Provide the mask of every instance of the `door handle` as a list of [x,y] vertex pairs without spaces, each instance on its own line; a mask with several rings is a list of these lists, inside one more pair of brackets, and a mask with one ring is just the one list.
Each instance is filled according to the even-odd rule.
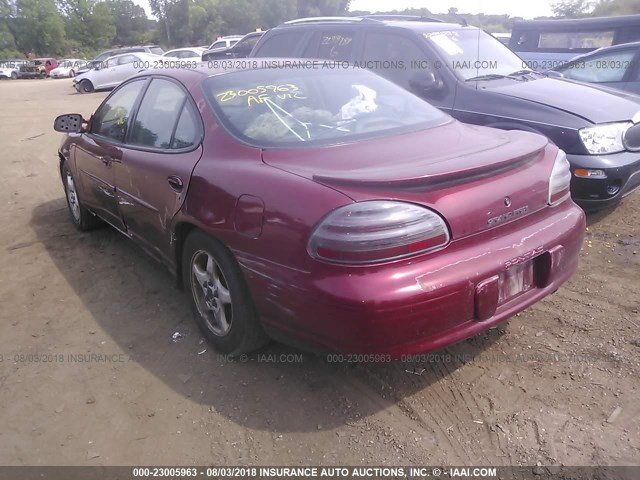
[[167,178],[168,183],[172,190],[176,192],[181,192],[183,188],[183,182],[181,178],[175,175],[172,175]]
[[98,157],[102,162],[103,164],[107,166],[109,165],[113,162],[113,158],[107,155],[99,157]]

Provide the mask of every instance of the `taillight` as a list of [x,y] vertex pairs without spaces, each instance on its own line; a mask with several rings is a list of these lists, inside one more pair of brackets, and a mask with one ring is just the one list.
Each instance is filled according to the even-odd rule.
[[449,242],[449,231],[443,219],[436,213],[422,206],[398,201],[364,201],[337,208],[318,224],[311,235],[308,245],[309,253],[315,258],[331,262],[355,264],[373,263],[401,258],[426,252],[443,247]]
[[554,166],[549,181],[549,190],[548,201],[549,205],[555,205],[560,203],[570,196],[570,187],[571,175],[570,166],[565,153],[563,150],[559,150],[555,160]]

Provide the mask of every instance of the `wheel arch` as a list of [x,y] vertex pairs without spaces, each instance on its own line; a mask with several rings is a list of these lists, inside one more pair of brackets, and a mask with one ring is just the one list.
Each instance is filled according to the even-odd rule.
[[194,231],[199,230],[206,234],[211,236],[209,233],[195,224],[188,221],[181,221],[175,225],[172,236],[174,243],[174,247],[173,249],[176,281],[179,288],[184,289],[184,281],[182,273],[182,258],[184,246],[187,237]]

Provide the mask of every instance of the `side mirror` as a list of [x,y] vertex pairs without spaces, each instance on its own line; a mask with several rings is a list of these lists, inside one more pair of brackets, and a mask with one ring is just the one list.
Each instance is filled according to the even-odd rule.
[[82,115],[78,114],[64,114],[56,117],[54,124],[54,130],[58,132],[67,133],[80,133],[84,130],[82,129],[83,119]]
[[431,93],[435,91],[440,90],[443,86],[443,82],[436,75],[433,71],[428,70],[426,71],[420,71],[412,74],[409,79],[409,85],[412,91],[419,94]]

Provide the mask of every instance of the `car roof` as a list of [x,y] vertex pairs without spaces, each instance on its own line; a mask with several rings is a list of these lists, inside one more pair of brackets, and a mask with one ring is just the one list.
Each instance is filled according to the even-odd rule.
[[233,62],[228,64],[224,62],[219,63],[225,67],[212,68],[212,62],[197,62],[194,68],[182,68],[178,66],[171,68],[152,69],[145,70],[134,75],[129,78],[135,78],[149,76],[165,76],[176,79],[187,85],[189,85],[202,79],[214,76],[242,71],[269,69],[274,68],[274,62],[281,62],[284,66],[288,62],[323,62],[326,60],[303,59],[297,58],[266,57],[260,58],[257,65],[253,62]]
[[622,15],[624,16],[597,17],[570,19],[536,20],[518,20],[513,23],[512,31],[517,29],[521,31],[528,30],[536,30],[542,28],[548,31],[581,28],[601,28],[627,26],[634,26],[640,24],[640,15]]
[[403,28],[420,32],[434,32],[456,30],[464,28],[471,28],[476,29],[476,27],[469,27],[456,23],[447,23],[433,18],[407,15],[364,15],[366,16],[346,17],[313,17],[303,18],[286,22],[274,28],[280,29],[289,28],[309,28],[317,25],[320,26],[332,25],[333,26],[356,25],[360,28],[365,28],[365,26],[385,26]]
[[192,47],[184,47],[172,49],[165,52],[165,54],[167,53],[179,51],[199,50],[203,50],[207,49],[199,46],[194,46]]
[[153,58],[157,58],[162,56],[154,54],[153,54],[146,52],[142,52],[137,51],[133,52],[126,52],[120,53],[109,57],[104,61],[112,60],[110,59],[118,58],[129,55],[140,55],[144,57]]

